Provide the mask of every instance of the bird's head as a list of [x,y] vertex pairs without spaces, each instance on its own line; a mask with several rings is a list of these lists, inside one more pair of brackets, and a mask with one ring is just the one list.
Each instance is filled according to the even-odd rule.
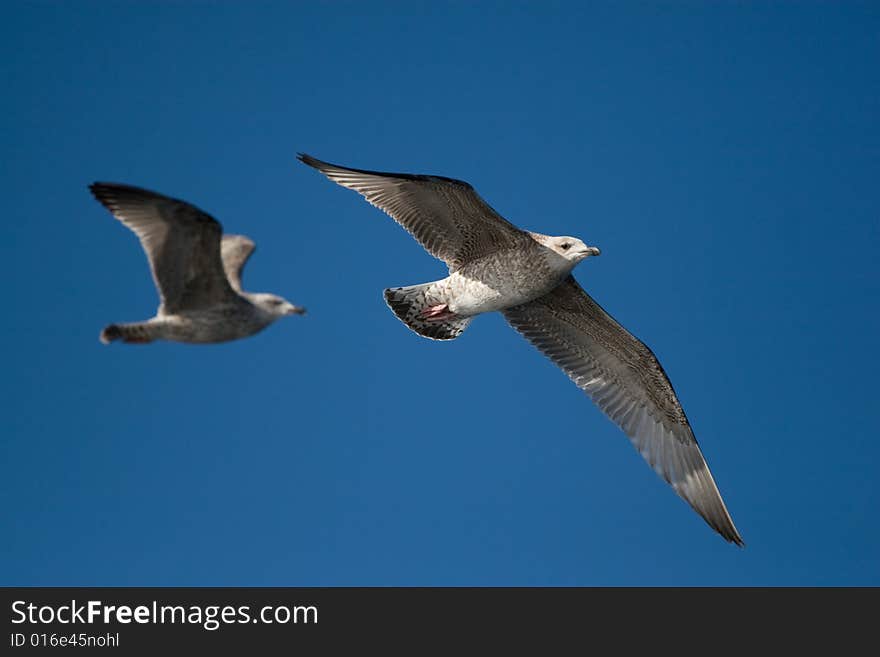
[[257,293],[248,295],[253,304],[272,317],[276,319],[288,315],[305,313],[305,308],[293,304],[284,299],[280,296],[268,293]]
[[600,248],[593,246],[588,246],[580,239],[569,236],[548,236],[535,233],[531,233],[532,237],[550,251],[549,256],[551,261],[560,268],[569,270],[588,257],[600,255]]

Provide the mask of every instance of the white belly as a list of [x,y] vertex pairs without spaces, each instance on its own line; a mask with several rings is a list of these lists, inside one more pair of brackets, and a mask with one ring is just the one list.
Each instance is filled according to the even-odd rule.
[[534,287],[518,285],[513,281],[494,280],[490,283],[467,277],[457,272],[437,283],[442,290],[445,301],[453,313],[462,316],[468,316],[501,310],[533,300],[551,290],[559,281],[542,281]]

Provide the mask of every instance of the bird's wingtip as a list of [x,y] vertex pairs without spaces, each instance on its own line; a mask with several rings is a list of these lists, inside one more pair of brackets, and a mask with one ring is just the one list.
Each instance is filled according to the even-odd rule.
[[338,166],[319,159],[303,152],[298,152],[297,155],[298,160],[311,167],[323,172],[327,168],[335,168]]
[[109,197],[113,184],[99,181],[96,181],[89,184],[88,188],[93,197],[102,204],[106,205],[107,198]]
[[745,543],[737,528],[733,524],[732,520],[728,513],[727,518],[728,522],[720,525],[710,524],[717,533],[728,542],[733,544],[741,548],[745,548]]

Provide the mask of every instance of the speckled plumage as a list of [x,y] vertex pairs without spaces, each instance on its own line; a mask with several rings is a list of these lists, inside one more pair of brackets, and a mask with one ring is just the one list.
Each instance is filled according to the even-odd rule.
[[355,190],[402,225],[428,252],[447,263],[450,275],[440,281],[385,290],[385,300],[397,317],[412,330],[431,339],[448,340],[458,337],[477,314],[500,310],[511,325],[557,365],[584,391],[611,420],[621,427],[644,458],[707,523],[729,542],[743,544],[723,501],[668,377],[652,352],[611,317],[580,287],[570,273],[576,264],[599,251],[574,238],[549,236],[524,231],[511,224],[485,203],[468,183],[445,177],[379,172],[341,167],[301,154],[299,159],[342,186]]
[[261,330],[285,314],[302,314],[304,310],[272,294],[243,292],[241,288],[241,271],[255,248],[253,241],[242,235],[223,235],[221,225],[211,216],[188,203],[137,187],[115,183],[94,183],[89,187],[97,200],[137,235],[147,256],[161,302],[155,317],[142,322],[109,325],[101,333],[101,342],[107,343],[120,339],[129,343],[148,343],[158,339],[190,343],[216,343],[247,337]]

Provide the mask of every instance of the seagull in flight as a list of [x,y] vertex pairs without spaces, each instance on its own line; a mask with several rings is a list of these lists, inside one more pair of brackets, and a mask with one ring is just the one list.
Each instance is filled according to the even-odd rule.
[[341,186],[354,190],[405,228],[429,253],[447,264],[450,275],[442,280],[384,290],[384,297],[391,310],[410,330],[433,340],[455,340],[478,314],[500,311],[508,323],[569,376],[626,435],[650,466],[724,539],[740,546],[744,544],[725,505],[681,405],[664,370],[651,350],[610,316],[581,287],[570,273],[577,264],[601,252],[574,237],[546,235],[519,229],[494,211],[467,182],[440,176],[382,172],[343,167],[299,153],[298,159]]
[[126,343],[146,344],[158,339],[188,343],[219,343],[253,335],[283,316],[304,313],[305,309],[273,294],[244,292],[241,285],[242,268],[255,249],[255,243],[243,235],[223,235],[221,224],[208,214],[188,203],[137,187],[116,183],[96,182],[89,186],[92,194],[116,218],[136,234],[147,256],[161,303],[155,317],[141,322],[108,325],[101,331],[100,340],[106,344],[119,339]]

